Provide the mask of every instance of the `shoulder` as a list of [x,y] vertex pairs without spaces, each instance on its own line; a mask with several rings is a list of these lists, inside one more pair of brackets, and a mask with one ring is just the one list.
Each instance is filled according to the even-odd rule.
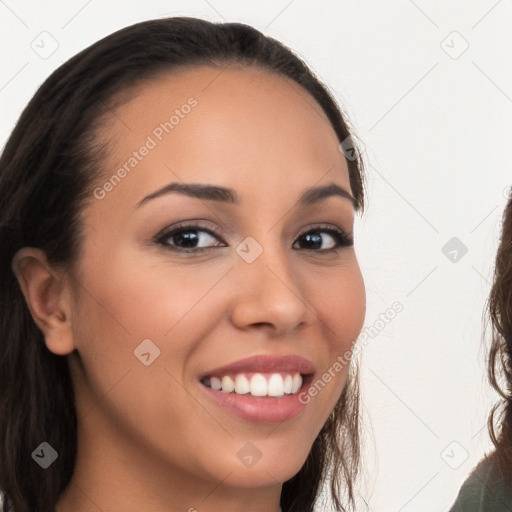
[[459,492],[456,500],[449,512],[509,512],[512,510],[511,506],[512,494],[511,490],[503,480],[497,480],[489,477],[495,460],[491,456],[482,460],[472,472],[462,486]]

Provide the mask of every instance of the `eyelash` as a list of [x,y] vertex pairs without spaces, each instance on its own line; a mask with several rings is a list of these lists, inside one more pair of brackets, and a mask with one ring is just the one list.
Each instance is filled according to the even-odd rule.
[[[221,234],[212,228],[208,228],[195,224],[181,223],[171,230],[155,238],[155,243],[159,244],[172,251],[186,253],[199,253],[213,249],[218,246],[191,248],[182,248],[170,245],[166,241],[180,233],[194,231],[205,232],[214,237],[220,239],[222,243],[225,243],[222,238]],[[297,240],[301,237],[307,234],[321,232],[329,234],[335,241],[335,246],[329,249],[301,249],[323,254],[337,252],[341,249],[353,245],[353,236],[330,224],[320,224],[302,232],[297,236]]]

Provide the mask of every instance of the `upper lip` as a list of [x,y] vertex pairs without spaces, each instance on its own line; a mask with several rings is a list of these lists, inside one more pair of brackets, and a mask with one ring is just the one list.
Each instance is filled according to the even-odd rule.
[[221,366],[210,370],[201,374],[200,378],[216,375],[225,375],[230,373],[251,372],[283,372],[300,373],[304,375],[315,373],[315,368],[312,362],[305,358],[297,355],[278,356],[260,355],[240,360],[223,366]]

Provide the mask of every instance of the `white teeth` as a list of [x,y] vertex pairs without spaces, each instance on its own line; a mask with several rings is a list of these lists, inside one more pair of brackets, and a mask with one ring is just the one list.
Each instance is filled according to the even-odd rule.
[[284,385],[282,376],[279,374],[272,374],[268,382],[268,396],[282,396],[284,393]]
[[303,379],[300,373],[291,374],[287,374],[283,377],[281,373],[266,374],[256,373],[249,379],[245,374],[241,373],[236,375],[235,379],[226,375],[221,378],[217,377],[212,377],[204,379],[205,384],[215,390],[219,390],[226,393],[246,394],[250,393],[253,396],[262,397],[264,396],[277,397],[295,393],[302,387]]
[[284,393],[289,394],[293,393],[292,392],[292,376],[288,374],[286,376],[284,380],[283,387]]
[[296,374],[293,376],[292,385],[292,394],[297,392],[300,388],[302,385],[302,378],[300,374]]
[[251,395],[256,396],[266,396],[268,393],[268,386],[267,381],[263,375],[257,373],[252,376],[250,383],[250,389]]
[[212,388],[216,390],[220,390],[222,387],[222,383],[220,379],[216,377],[211,377],[210,380],[210,384]]
[[250,385],[249,381],[245,375],[241,374],[240,374],[236,376],[235,381],[235,392],[238,394],[246,394],[250,392]]
[[222,391],[228,393],[232,392],[235,388],[235,386],[233,380],[228,376],[224,376],[222,379]]

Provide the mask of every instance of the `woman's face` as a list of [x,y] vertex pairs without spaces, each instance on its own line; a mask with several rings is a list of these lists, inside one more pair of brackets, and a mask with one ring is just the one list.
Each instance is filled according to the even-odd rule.
[[[318,104],[294,82],[253,68],[219,70],[204,66],[161,77],[141,86],[130,100],[108,114],[105,136],[111,138],[111,151],[105,164],[106,176],[100,180],[84,213],[83,249],[74,269],[72,309],[73,352],[70,361],[77,397],[80,448],[77,466],[92,479],[101,460],[101,474],[123,473],[148,481],[179,474],[183,485],[192,478],[198,493],[221,482],[230,487],[278,486],[298,472],[345,386],[348,369],[346,354],[362,328],[365,310],[364,284],[351,240],[354,214],[347,166],[334,131]],[[311,195],[299,200],[309,189],[333,184],[343,192]],[[252,365],[231,369],[221,367],[262,355],[270,359],[253,359]],[[254,394],[265,394],[269,379],[272,394],[285,396],[254,396],[242,393],[250,385]],[[209,191],[206,187],[230,189],[232,193]],[[228,393],[231,378],[239,391]],[[317,392],[307,393],[308,386],[317,382]],[[308,360],[310,366],[298,364],[298,357]],[[164,192],[173,183],[183,188]],[[279,362],[281,356],[296,356]]]

